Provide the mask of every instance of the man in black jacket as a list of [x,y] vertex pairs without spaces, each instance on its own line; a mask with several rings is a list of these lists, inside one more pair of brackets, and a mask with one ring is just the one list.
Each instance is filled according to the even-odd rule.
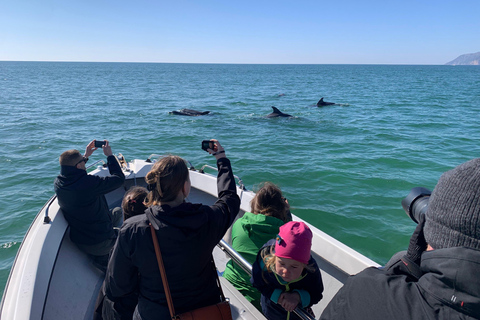
[[480,319],[480,157],[467,162],[443,174],[439,180],[430,198],[426,214],[421,217],[418,225],[411,239],[407,253],[396,261],[391,260],[385,268],[368,268],[356,275],[350,277],[325,309],[320,319],[369,319]]
[[96,149],[95,140],[89,143],[83,156],[76,150],[65,151],[60,157],[61,173],[55,180],[54,187],[60,207],[70,226],[70,238],[81,250],[93,256],[96,265],[101,269],[105,269],[108,262],[108,255],[115,242],[118,232],[113,228],[121,226],[122,221],[122,210],[114,210],[114,213],[110,212],[105,195],[123,185],[125,177],[117,160],[112,152],[109,142],[105,140],[102,148],[107,158],[107,163],[111,176],[103,177],[88,175],[86,171],[86,163],[89,157]]

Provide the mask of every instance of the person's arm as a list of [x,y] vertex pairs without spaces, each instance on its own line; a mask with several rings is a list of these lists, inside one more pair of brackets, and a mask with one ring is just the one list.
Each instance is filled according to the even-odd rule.
[[92,175],[88,175],[87,182],[88,180],[88,189],[90,193],[95,194],[106,194],[122,186],[125,180],[125,177],[114,155],[107,157],[107,163],[111,175],[106,177],[101,177]]
[[[114,190],[122,186],[125,180],[125,176],[122,170],[118,161],[112,151],[109,142],[105,139],[105,144],[102,146],[104,153],[107,157],[107,165],[109,169],[110,176],[106,177],[97,177],[96,183],[92,184],[92,192],[99,194],[105,194]],[[95,142],[92,140],[91,144]]]
[[[217,140],[210,140],[214,142],[214,149],[208,149],[209,153],[213,154],[217,160],[218,175],[217,176],[217,184],[218,200],[211,207],[214,218],[210,227],[215,230],[221,230],[220,238],[224,235],[227,230],[232,224],[240,209],[240,200],[237,194],[236,185],[231,166],[230,160],[226,157],[224,149]],[[220,239],[213,239],[218,242]],[[216,232],[214,233],[218,234],[220,233]]]
[[302,299],[302,307],[308,307],[317,304],[323,297],[323,292],[324,288],[320,270],[314,258],[311,257],[308,264],[312,266],[316,270],[312,273],[308,274],[306,278],[307,280],[308,287],[305,288],[305,293],[299,292]]
[[410,281],[417,281],[422,275],[420,264],[422,255],[426,250],[428,245],[425,239],[424,235],[425,215],[421,215],[417,226],[410,240],[407,252],[402,256],[403,252],[394,255],[383,269],[387,275],[406,275]]
[[95,146],[95,140],[92,140],[87,146],[84,155],[84,157],[88,159],[93,153],[93,152],[98,149]]
[[128,247],[124,235],[120,233],[111,255],[107,269],[104,285],[105,289],[105,300],[103,308],[103,314],[109,319],[132,319],[133,313],[138,302],[138,270],[133,264],[128,254]]
[[296,308],[301,301],[301,297],[300,293],[296,290],[295,290],[291,292],[283,292],[280,296],[277,303],[283,307],[286,311],[291,312]]
[[218,140],[214,139],[209,140],[212,142],[213,142],[213,149],[209,148],[207,150],[210,154],[214,155],[217,160],[221,159],[222,158],[226,158],[225,150],[224,149],[221,145]]
[[116,157],[113,155],[111,155],[107,157],[107,164],[111,176],[120,178],[121,180],[125,180],[125,176]]
[[299,289],[295,289],[291,291],[293,292],[297,292],[300,298],[301,306],[302,307],[307,307],[310,305],[311,299],[310,293],[306,290]]
[[102,146],[102,150],[103,148],[104,155],[108,157],[113,155],[113,153],[110,145],[108,140],[104,140],[105,143]]
[[225,157],[217,159],[217,166],[218,170],[217,183],[218,199],[213,206],[221,208],[227,219],[226,224],[226,228],[230,227],[239,211],[240,207],[240,200],[237,194],[236,189],[236,185],[231,166],[230,160]]
[[266,270],[265,265],[261,256],[261,252],[264,250],[270,250],[270,245],[267,245],[271,242],[267,242],[267,244],[260,249],[256,259],[252,266],[252,274],[251,281],[252,285],[260,291],[262,295],[275,302],[276,304],[283,291],[275,288],[267,283],[264,277],[269,274]]

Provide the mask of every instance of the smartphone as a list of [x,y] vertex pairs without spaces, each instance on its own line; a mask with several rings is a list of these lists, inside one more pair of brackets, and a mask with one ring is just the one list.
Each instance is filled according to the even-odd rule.
[[103,145],[105,145],[105,141],[103,140],[95,140],[95,148],[102,148]]
[[202,149],[206,151],[208,150],[206,149],[212,149],[213,151],[214,145],[213,141],[209,140],[203,140],[202,143]]

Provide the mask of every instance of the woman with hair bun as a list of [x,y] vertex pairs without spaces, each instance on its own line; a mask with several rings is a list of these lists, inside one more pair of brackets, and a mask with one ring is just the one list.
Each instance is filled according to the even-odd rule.
[[[148,208],[143,215],[134,216],[125,221],[120,232],[109,262],[105,280],[106,297],[103,307],[103,319],[145,319],[171,319],[158,266],[149,223],[154,227],[161,251],[175,310],[178,314],[220,302],[220,291],[216,282],[216,270],[212,260],[212,251],[231,225],[239,211],[240,200],[236,192],[236,186],[230,163],[226,157],[224,149],[217,140],[211,140],[211,144],[207,151],[217,159],[218,174],[217,178],[218,198],[214,205],[193,204],[186,201],[191,187],[188,168],[184,160],[177,156],[167,156],[157,161],[146,176],[149,191],[145,202]],[[135,302],[138,294],[138,306]]]

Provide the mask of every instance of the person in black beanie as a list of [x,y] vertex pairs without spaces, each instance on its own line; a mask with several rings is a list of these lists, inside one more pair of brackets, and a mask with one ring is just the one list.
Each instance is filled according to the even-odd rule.
[[346,319],[350,320],[361,319],[480,319],[480,157],[462,164],[442,175],[431,195],[426,213],[422,215],[405,254],[396,254],[384,268],[368,268],[349,278],[323,311],[320,319]]

